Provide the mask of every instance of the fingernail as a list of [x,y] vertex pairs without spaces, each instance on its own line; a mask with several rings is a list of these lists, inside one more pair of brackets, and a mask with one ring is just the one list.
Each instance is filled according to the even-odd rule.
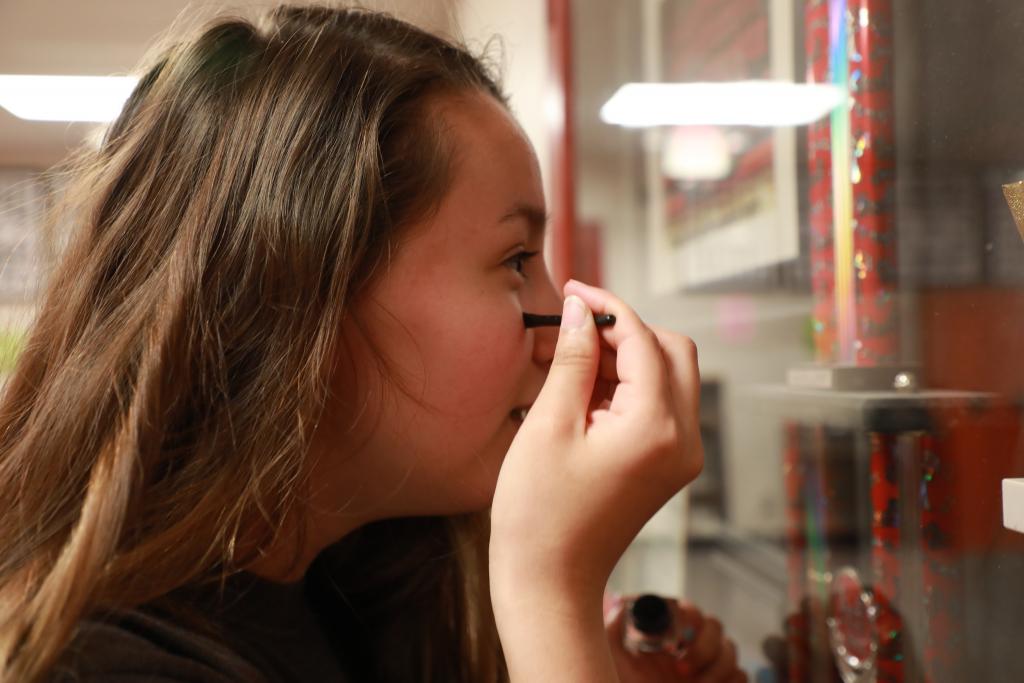
[[565,299],[561,324],[562,329],[576,329],[582,327],[587,311],[581,299],[574,295],[570,295]]
[[618,606],[622,603],[622,597],[618,592],[609,590],[603,594],[603,604],[604,612],[607,613],[614,608]]
[[609,625],[616,621],[624,609],[624,601],[620,598],[615,598],[604,612],[604,620],[606,625]]

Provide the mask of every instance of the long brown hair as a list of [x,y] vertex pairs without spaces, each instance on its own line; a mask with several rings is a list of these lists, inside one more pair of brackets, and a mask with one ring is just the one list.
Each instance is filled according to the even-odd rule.
[[[400,228],[435,208],[449,182],[453,153],[430,109],[430,98],[478,90],[506,102],[489,67],[456,44],[379,13],[354,8],[283,6],[256,22],[224,16],[157,54],[99,149],[75,161],[75,184],[55,220],[69,224],[73,238],[47,287],[29,338],[3,393],[0,418],[0,680],[35,681],[47,673],[83,618],[100,609],[139,606],[186,586],[219,581],[252,560],[239,541],[256,518],[270,539],[299,504],[311,432],[325,408],[342,319],[388,253]],[[377,596],[376,583],[415,592],[419,609],[400,653],[389,651],[386,663],[364,663],[381,680],[494,680],[504,674],[486,591],[485,518],[397,520],[358,531],[355,547],[374,550],[373,533],[404,529],[403,549],[363,565],[357,593]]]

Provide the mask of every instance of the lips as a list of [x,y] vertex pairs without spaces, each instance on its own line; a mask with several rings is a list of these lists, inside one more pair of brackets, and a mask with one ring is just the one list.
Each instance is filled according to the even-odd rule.
[[523,406],[515,408],[511,411],[510,415],[513,420],[519,422],[523,422],[527,416],[530,406]]

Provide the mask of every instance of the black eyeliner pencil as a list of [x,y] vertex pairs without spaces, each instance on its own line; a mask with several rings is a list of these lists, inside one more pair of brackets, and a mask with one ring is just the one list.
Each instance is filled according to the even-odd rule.
[[[540,315],[528,313],[523,313],[524,324],[526,328],[530,328],[546,326],[560,326],[562,317],[561,315]],[[597,326],[613,326],[616,320],[614,315],[608,314],[594,315],[595,322]]]

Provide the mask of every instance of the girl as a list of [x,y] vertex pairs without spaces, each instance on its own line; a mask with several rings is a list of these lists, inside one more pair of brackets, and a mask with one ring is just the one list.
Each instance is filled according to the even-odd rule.
[[[572,281],[557,293],[540,259],[545,211],[537,160],[489,72],[463,49],[387,16],[351,9],[282,6],[259,23],[224,18],[163,52],[141,80],[98,152],[84,161],[68,206],[75,236],[43,299],[31,337],[5,390],[0,413],[0,673],[1,680],[174,681],[481,681],[739,680],[734,650],[715,621],[679,607],[694,636],[684,657],[631,658],[621,648],[621,615],[603,624],[602,591],[613,565],[648,517],[701,470],[702,455],[696,418],[699,381],[694,346],[685,338],[645,326],[627,306],[607,292]],[[526,330],[521,313],[564,311],[561,330]],[[591,313],[614,313],[615,326],[598,331]]]

